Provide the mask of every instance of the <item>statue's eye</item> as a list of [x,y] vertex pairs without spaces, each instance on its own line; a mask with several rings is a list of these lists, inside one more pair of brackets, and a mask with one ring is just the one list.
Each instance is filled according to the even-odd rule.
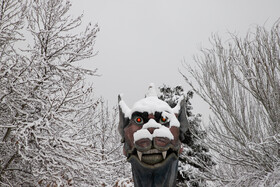
[[159,121],[159,123],[164,124],[168,122],[168,118],[164,117],[161,117]]
[[143,124],[143,118],[138,116],[136,117],[135,117],[134,121],[138,124]]

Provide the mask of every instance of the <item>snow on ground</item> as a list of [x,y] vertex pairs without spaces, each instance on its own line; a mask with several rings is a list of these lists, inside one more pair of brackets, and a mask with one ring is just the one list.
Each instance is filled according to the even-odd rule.
[[132,180],[133,179],[127,178],[123,179],[120,179],[117,183],[117,187],[134,187],[134,184]]

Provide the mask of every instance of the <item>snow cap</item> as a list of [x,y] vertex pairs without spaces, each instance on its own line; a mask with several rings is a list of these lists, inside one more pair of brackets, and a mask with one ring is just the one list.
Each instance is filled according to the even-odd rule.
[[169,106],[165,101],[160,100],[157,96],[157,92],[154,84],[150,83],[147,94],[146,94],[145,98],[142,99],[136,102],[131,109],[129,108],[123,100],[121,94],[119,97],[119,105],[123,113],[125,118],[127,118],[131,119],[131,115],[135,112],[143,112],[154,113],[160,111],[162,111],[164,115],[169,118],[170,122],[170,126],[175,126],[179,127],[180,123],[179,122],[174,114],[174,113],[178,113],[180,109],[180,101],[174,109]]
[[157,97],[157,94],[154,83],[150,83],[149,88],[148,86],[148,91],[145,97]]
[[165,102],[161,100],[157,97],[157,92],[154,83],[150,83],[148,90],[144,98],[136,102],[133,106],[131,110],[131,114],[136,111],[140,112],[144,112],[153,113],[157,111],[167,111],[171,113],[172,111],[172,110],[169,105]]
[[124,115],[125,118],[130,118],[131,116],[131,110],[127,105],[122,98],[123,96],[123,94],[121,94],[118,96],[119,102],[119,107],[121,111]]

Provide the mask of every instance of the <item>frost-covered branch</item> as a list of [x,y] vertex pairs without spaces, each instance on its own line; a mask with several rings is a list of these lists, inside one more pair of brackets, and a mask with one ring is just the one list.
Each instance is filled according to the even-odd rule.
[[[280,122],[280,81],[279,53],[280,49],[279,30],[279,23],[277,23],[268,31],[262,27],[257,27],[254,32],[250,32],[243,40],[232,34],[232,40],[224,44],[219,37],[214,36],[212,40],[213,48],[202,50],[202,55],[195,58],[199,68],[195,69],[189,66],[189,72],[198,86],[195,91],[210,105],[214,117],[210,120],[208,142],[211,149],[215,151],[219,160],[220,169],[216,171],[218,175],[230,185],[244,186],[256,186],[273,184],[271,177],[268,183],[262,181],[271,174],[278,179],[276,169],[280,163],[279,134],[280,130],[279,126]],[[191,86],[195,87],[187,76],[183,75]],[[221,171],[226,171],[226,175]],[[222,186],[227,183],[221,183]],[[247,181],[243,180],[247,177]]]
[[[85,114],[92,114],[98,103],[93,97],[92,87],[86,87],[83,81],[86,75],[94,75],[97,70],[86,70],[75,66],[67,60],[71,58],[73,62],[92,57],[94,53],[93,46],[98,28],[97,26],[87,27],[83,33],[73,34],[75,29],[81,25],[81,16],[73,19],[69,16],[70,2],[62,0],[41,0],[29,2],[28,8],[20,1],[1,0],[0,13],[0,40],[5,37],[5,43],[1,43],[0,89],[0,136],[1,144],[0,151],[1,185],[20,186],[43,186],[54,185],[87,184],[96,181],[88,177],[97,174],[93,171],[96,166],[92,165],[95,154],[91,149],[91,144],[86,143],[86,139],[81,133],[87,124],[83,124],[83,120],[93,117]],[[15,47],[19,37],[24,37],[26,33],[21,33],[23,25],[27,27],[33,38],[26,40],[30,48],[20,50]]]

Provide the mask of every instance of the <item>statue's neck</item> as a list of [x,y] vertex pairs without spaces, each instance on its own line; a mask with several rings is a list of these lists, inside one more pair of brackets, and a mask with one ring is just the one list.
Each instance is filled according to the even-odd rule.
[[172,157],[165,161],[165,163],[157,167],[147,167],[140,163],[139,162],[136,158],[132,158],[128,161],[131,163],[134,182],[135,187],[174,187],[176,186],[176,182],[178,166],[178,160],[176,157]]

